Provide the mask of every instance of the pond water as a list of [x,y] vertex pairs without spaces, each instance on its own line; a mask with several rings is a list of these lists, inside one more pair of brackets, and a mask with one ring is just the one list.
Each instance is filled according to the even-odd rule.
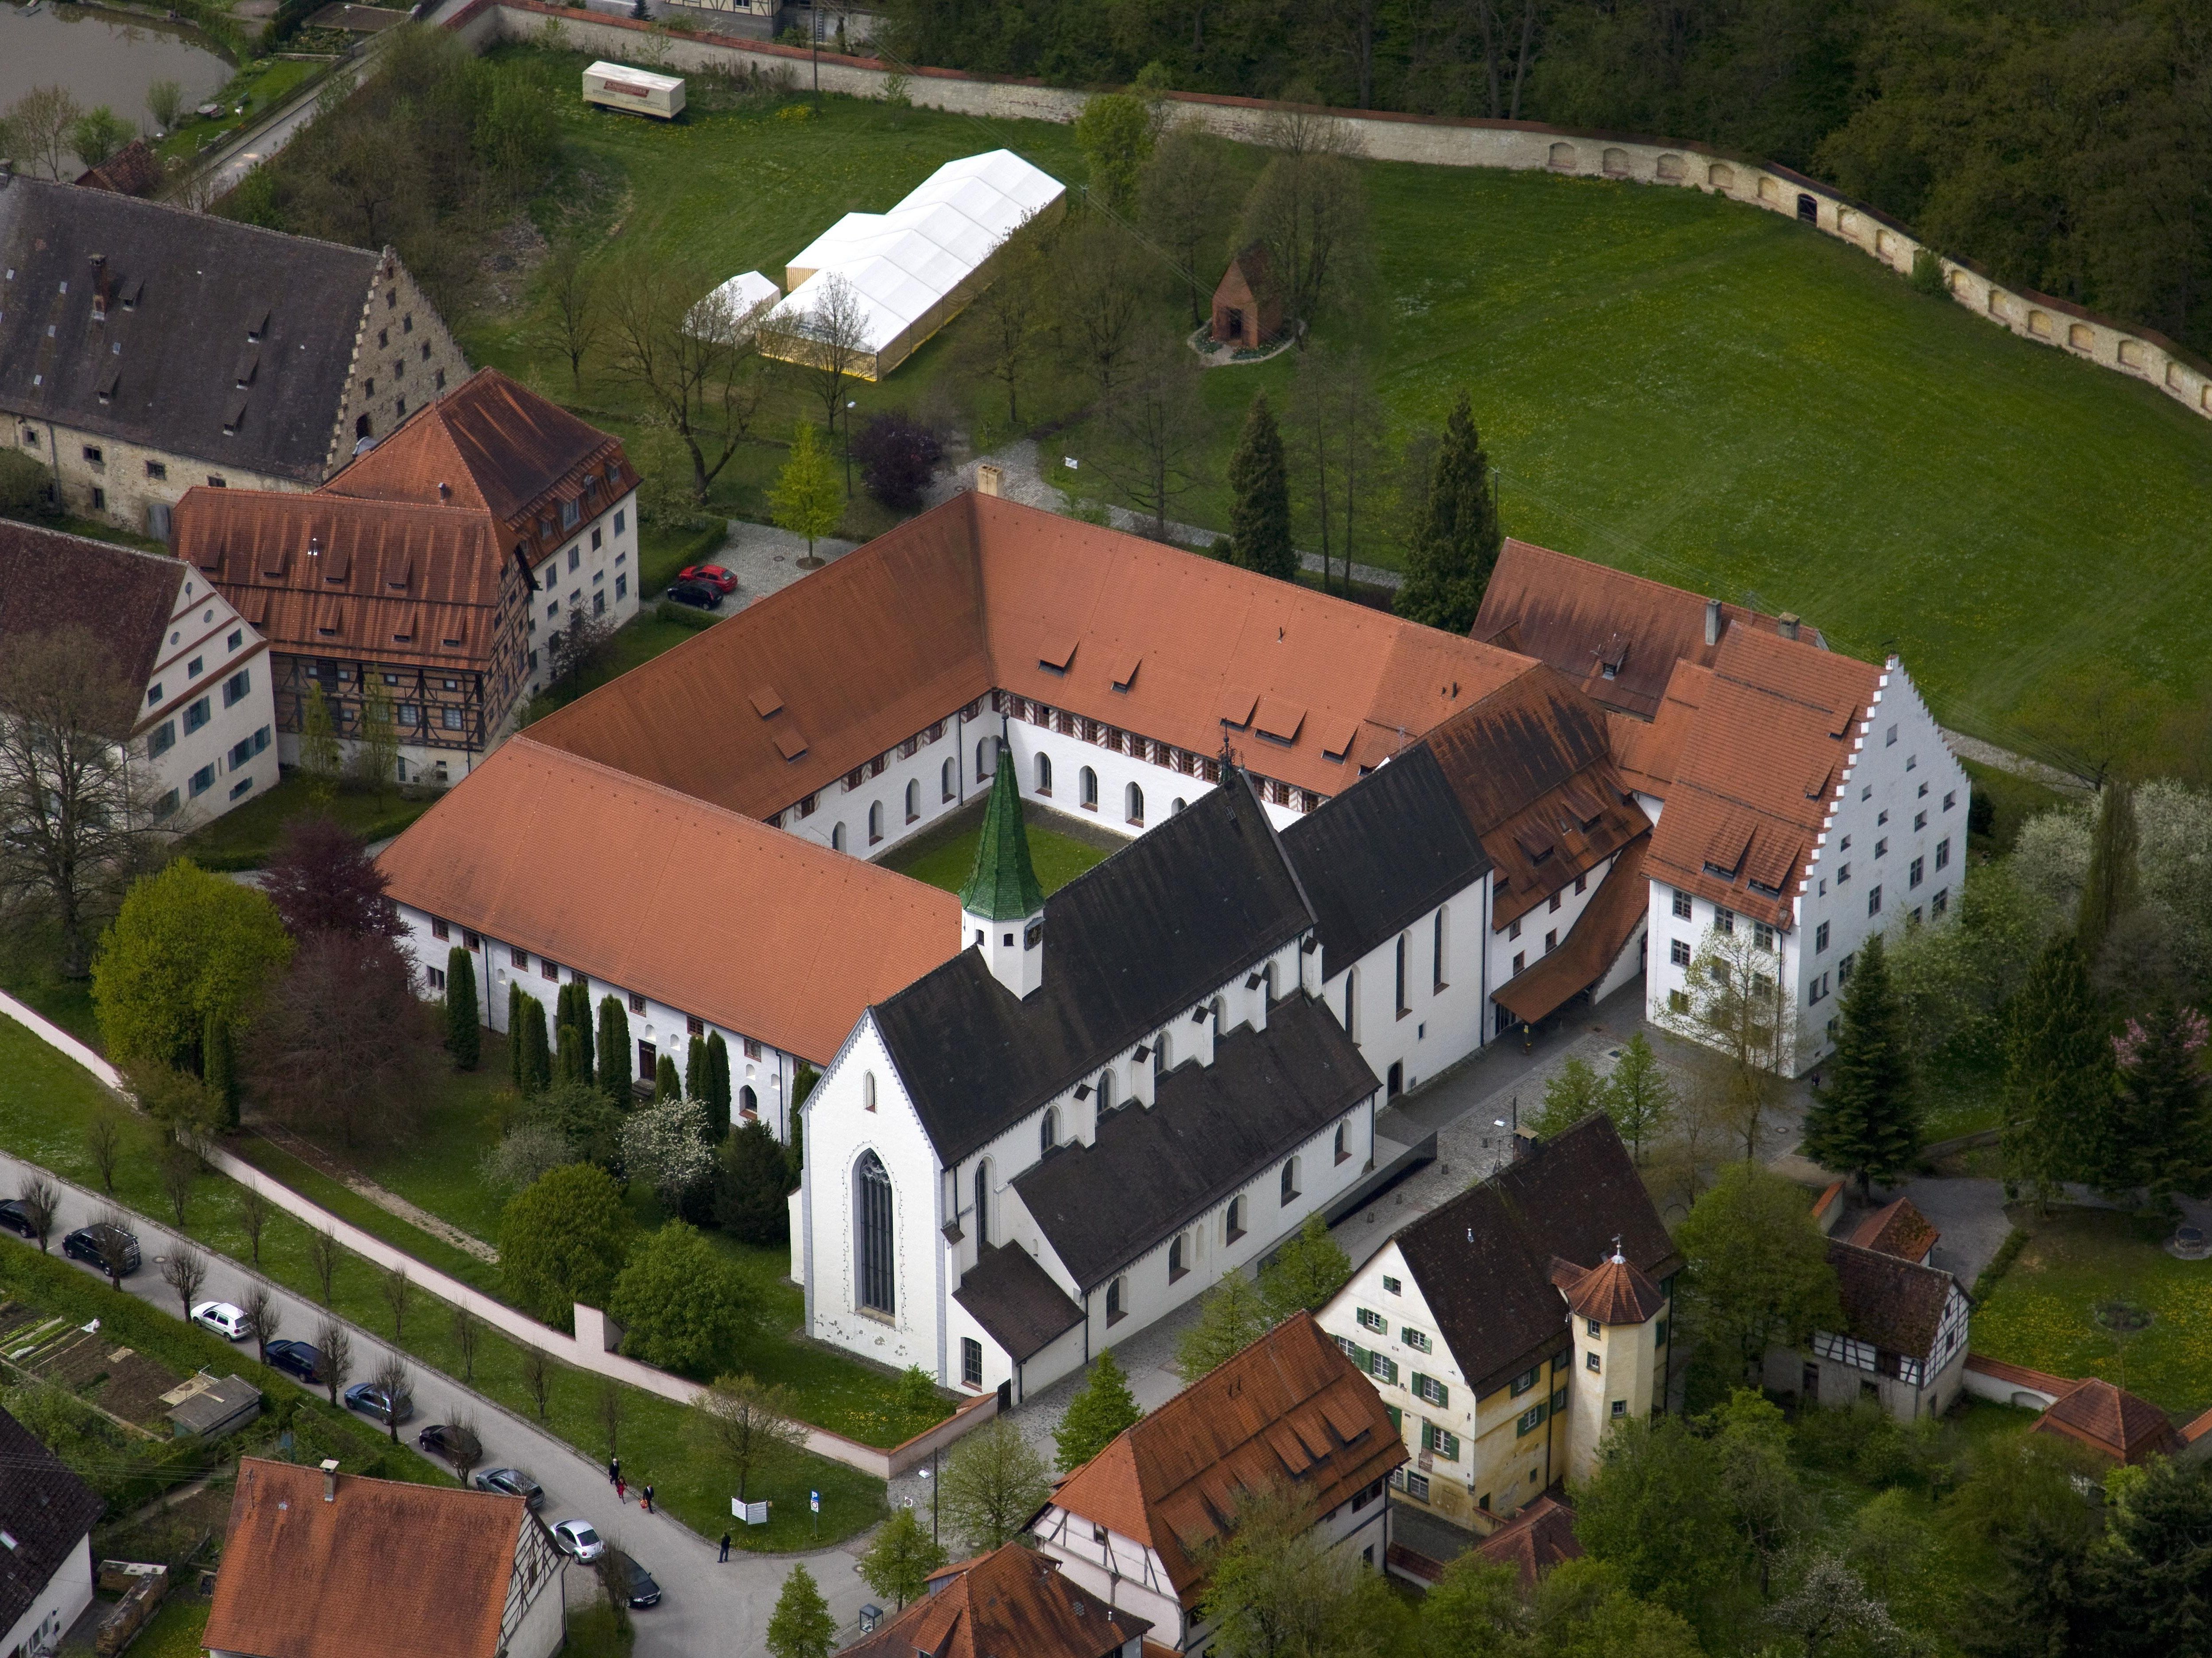
[[150,133],[154,124],[145,103],[147,89],[157,79],[174,80],[183,90],[186,109],[207,101],[232,77],[232,66],[190,33],[79,7],[43,3],[33,14],[0,0],[0,112],[37,86],[62,85],[87,109],[104,104],[129,124]]

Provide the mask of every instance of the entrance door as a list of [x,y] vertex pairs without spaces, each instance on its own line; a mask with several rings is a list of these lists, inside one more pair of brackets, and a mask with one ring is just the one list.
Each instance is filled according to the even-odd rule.
[[657,1049],[653,1043],[641,1040],[637,1044],[638,1075],[648,1083],[653,1082],[657,1072]]
[[1818,209],[1816,198],[1808,194],[1800,193],[1797,197],[1796,216],[1802,222],[1818,224]]
[[1820,1396],[1820,1371],[1817,1364],[1808,1363],[1802,1366],[1802,1396],[1803,1402],[1809,1404],[1818,1403]]
[[1393,1063],[1389,1068],[1387,1075],[1387,1097],[1393,1099],[1398,1097],[1403,1090],[1403,1069],[1401,1061]]

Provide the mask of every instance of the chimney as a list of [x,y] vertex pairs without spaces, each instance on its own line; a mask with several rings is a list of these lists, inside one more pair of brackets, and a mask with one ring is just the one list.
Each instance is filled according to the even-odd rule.
[[1717,646],[1719,641],[1722,619],[1722,604],[1717,598],[1708,598],[1705,603],[1705,643],[1708,647]]
[[1001,495],[1003,477],[1001,467],[994,464],[982,463],[978,465],[976,492],[981,495],[995,497]]
[[324,1475],[324,1500],[327,1503],[334,1502],[337,1490],[339,1463],[336,1459],[326,1459],[320,1463],[320,1468]]
[[1778,631],[1780,636],[1785,639],[1795,641],[1800,637],[1801,620],[1796,613],[1784,612],[1778,617]]

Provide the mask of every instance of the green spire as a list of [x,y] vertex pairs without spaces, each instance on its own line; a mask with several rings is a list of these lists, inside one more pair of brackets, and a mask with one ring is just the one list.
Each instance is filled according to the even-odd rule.
[[1027,841],[1012,754],[1002,749],[985,813],[974,868],[959,894],[964,911],[998,921],[1022,919],[1041,912],[1045,900],[1034,870]]

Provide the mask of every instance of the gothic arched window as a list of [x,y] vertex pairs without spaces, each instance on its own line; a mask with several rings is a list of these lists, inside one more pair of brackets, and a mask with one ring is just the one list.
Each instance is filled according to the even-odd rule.
[[861,1306],[889,1315],[896,1311],[892,1189],[889,1175],[875,1151],[865,1151],[855,1169],[854,1187],[856,1228],[859,1247],[859,1282]]
[[989,1211],[989,1164],[987,1159],[978,1163],[974,1177],[974,1204],[976,1233],[979,1249],[990,1244]]
[[1047,1107],[1042,1116],[1040,1131],[1040,1155],[1050,1151],[1057,1145],[1059,1120],[1057,1107]]

